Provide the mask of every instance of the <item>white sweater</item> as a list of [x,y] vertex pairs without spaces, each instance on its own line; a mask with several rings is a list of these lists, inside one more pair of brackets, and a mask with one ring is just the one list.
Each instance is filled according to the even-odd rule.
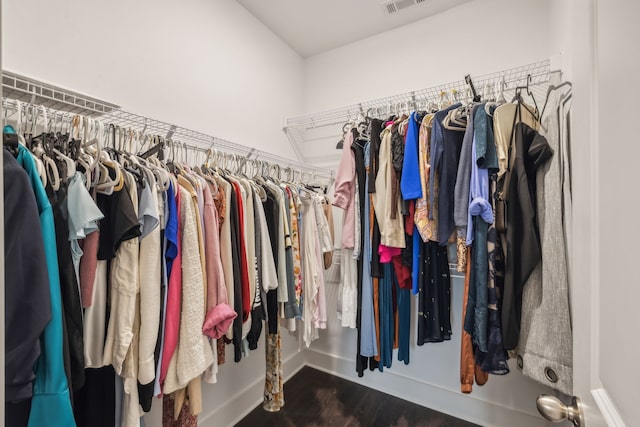
[[168,394],[186,387],[192,379],[196,378],[204,372],[213,362],[213,356],[211,348],[202,332],[202,327],[205,316],[205,306],[202,299],[205,294],[205,284],[201,264],[198,231],[198,225],[197,206],[188,190],[180,186],[181,204],[181,213],[180,224],[182,231],[181,237],[182,249],[182,298],[180,328],[177,348],[170,362],[164,386],[164,393]]

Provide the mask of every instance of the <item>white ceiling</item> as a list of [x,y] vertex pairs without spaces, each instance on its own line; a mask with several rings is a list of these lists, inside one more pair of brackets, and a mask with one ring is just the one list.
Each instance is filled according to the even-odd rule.
[[309,57],[371,36],[386,31],[391,30],[439,13],[472,0],[426,0],[408,8],[399,10],[393,14],[388,14],[383,7],[385,0],[236,0],[242,5],[303,57]]

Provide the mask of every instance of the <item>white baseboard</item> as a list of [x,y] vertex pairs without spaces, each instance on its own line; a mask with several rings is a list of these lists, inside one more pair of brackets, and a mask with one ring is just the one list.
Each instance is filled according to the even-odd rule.
[[[411,402],[482,426],[501,427],[537,427],[546,425],[545,421],[539,416],[527,413],[492,402],[454,391],[417,379],[395,373],[386,369],[384,375],[369,375],[359,378],[355,375],[354,361],[308,349],[306,353],[306,365],[400,398]],[[394,375],[394,381],[385,381],[387,375]]]
[[606,422],[609,427],[626,427],[626,425],[606,390],[603,388],[599,388],[591,391],[591,393]]
[[[254,396],[261,395],[264,389],[264,375],[257,379],[257,380],[235,395],[230,397],[226,402],[218,407],[218,409],[210,413],[205,417],[199,416],[198,427],[209,427],[232,426],[236,424],[252,411],[256,407],[262,402],[261,398],[255,399]],[[304,352],[296,352],[283,361],[283,370],[285,381],[294,375],[305,366],[305,357]],[[246,408],[242,411],[238,411],[238,408]]]

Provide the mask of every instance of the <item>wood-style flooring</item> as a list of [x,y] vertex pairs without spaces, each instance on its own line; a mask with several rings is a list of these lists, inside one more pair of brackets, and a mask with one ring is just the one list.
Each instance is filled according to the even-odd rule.
[[280,412],[272,413],[263,410],[261,404],[235,426],[237,427],[284,426],[300,427],[323,426],[340,427],[344,426],[381,427],[393,426],[430,427],[468,427],[476,425],[433,410],[429,409],[323,372],[309,367],[305,367],[284,384],[285,405]]

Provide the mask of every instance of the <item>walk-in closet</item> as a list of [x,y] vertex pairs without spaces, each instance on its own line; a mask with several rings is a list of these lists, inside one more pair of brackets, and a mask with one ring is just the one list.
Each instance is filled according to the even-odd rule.
[[640,286],[634,272],[640,229],[634,225],[640,207],[634,175],[640,150],[633,131],[640,93],[634,77],[640,67],[640,4],[631,0],[229,0],[155,1],[5,0],[0,3],[2,156],[3,282],[4,426],[15,427],[431,426],[640,426],[635,368],[640,352],[633,325]]

